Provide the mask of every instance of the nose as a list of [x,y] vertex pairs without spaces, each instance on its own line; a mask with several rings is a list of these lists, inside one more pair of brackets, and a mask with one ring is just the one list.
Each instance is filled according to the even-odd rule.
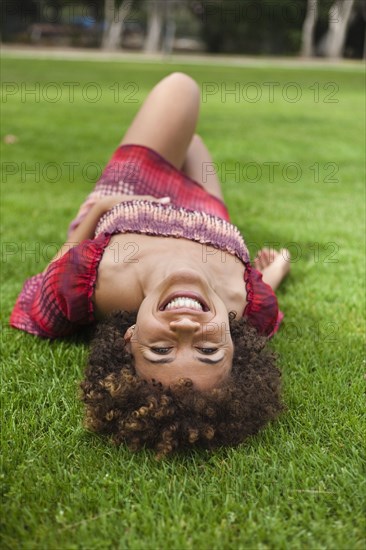
[[169,325],[171,329],[172,330],[177,333],[196,333],[199,329],[200,331],[200,326],[201,326],[199,322],[192,320],[188,318],[184,318],[177,321],[170,321]]

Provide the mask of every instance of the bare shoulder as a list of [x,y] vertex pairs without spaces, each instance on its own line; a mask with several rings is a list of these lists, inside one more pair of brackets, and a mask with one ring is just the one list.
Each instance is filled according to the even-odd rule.
[[143,293],[139,281],[138,272],[140,268],[138,254],[139,250],[139,246],[136,239],[131,234],[114,236],[105,250],[99,265],[93,297],[96,318],[101,318],[115,310],[137,311],[143,299]]

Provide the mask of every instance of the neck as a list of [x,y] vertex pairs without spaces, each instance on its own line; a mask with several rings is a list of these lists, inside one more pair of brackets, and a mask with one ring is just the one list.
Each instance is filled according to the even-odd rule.
[[[157,265],[153,272],[147,273],[141,273],[140,283],[144,297],[161,285],[164,280],[175,274],[186,273],[188,270],[205,281],[207,285],[214,289],[214,285],[210,275],[206,270],[199,266],[192,260],[184,258],[185,259],[172,259],[162,264]],[[182,276],[182,281],[184,280],[184,276]]]

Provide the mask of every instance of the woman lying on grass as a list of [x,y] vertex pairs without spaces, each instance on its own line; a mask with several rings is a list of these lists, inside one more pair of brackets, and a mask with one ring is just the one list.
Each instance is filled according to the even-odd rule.
[[198,85],[189,76],[175,72],[157,84],[146,99],[98,182],[69,228],[68,240],[43,273],[27,280],[11,315],[12,326],[43,337],[54,338],[65,336],[97,321],[99,325],[93,342],[86,376],[81,385],[82,398],[86,405],[86,424],[90,429],[111,435],[115,443],[125,442],[133,451],[147,445],[154,448],[160,456],[194,444],[206,447],[240,443],[280,413],[280,373],[276,367],[273,353],[265,349],[266,339],[277,331],[281,317],[274,291],[289,270],[288,251],[261,250],[251,267],[247,247],[237,228],[230,223],[216,174],[206,168],[212,166],[212,160],[202,140],[194,133],[198,117],[200,96]]

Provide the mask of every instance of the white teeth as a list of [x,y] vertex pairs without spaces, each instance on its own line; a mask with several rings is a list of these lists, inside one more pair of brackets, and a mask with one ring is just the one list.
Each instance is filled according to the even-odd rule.
[[184,307],[195,309],[200,311],[204,310],[203,309],[201,305],[200,302],[194,299],[186,297],[177,297],[170,301],[164,309],[169,310]]

